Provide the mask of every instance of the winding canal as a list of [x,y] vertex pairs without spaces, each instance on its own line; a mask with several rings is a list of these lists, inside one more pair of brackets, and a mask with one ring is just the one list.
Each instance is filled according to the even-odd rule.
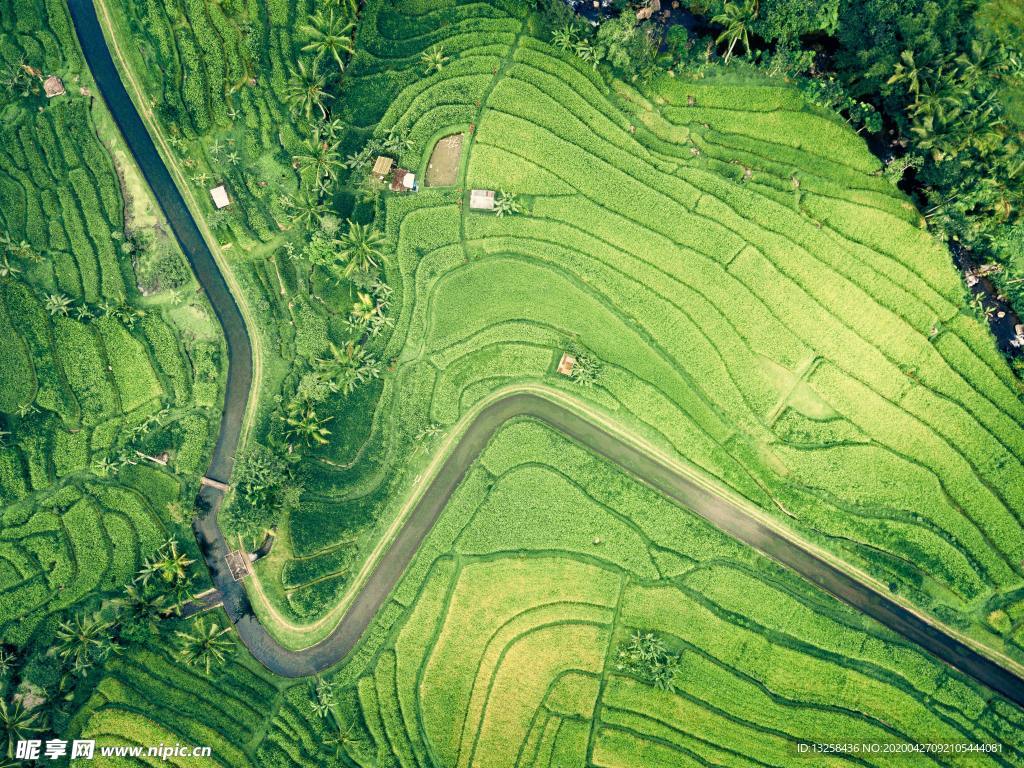
[[[613,463],[683,507],[696,513],[728,534],[766,554],[981,683],[1024,707],[1024,679],[755,518],[738,504],[718,494],[668,464],[564,406],[534,393],[512,393],[481,410],[452,449],[333,632],[319,643],[295,652],[278,645],[256,618],[241,582],[234,582],[224,562],[227,548],[216,521],[222,492],[204,485],[197,503],[201,509],[192,523],[214,585],[223,593],[225,609],[250,653],[273,672],[290,677],[312,675],[341,660],[352,650],[392,590],[462,479],[491,436],[510,419],[526,416],[540,420]],[[208,297],[224,330],[229,358],[227,389],[219,436],[207,476],[228,483],[252,383],[252,348],[244,320],[221,272],[131,100],[114,65],[91,0],[67,0],[86,61],[112,114]]]

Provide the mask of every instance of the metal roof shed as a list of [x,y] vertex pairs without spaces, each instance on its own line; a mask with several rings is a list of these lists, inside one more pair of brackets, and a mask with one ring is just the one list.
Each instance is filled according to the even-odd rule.
[[478,210],[493,210],[495,203],[495,193],[493,190],[473,189],[470,196],[470,208]]

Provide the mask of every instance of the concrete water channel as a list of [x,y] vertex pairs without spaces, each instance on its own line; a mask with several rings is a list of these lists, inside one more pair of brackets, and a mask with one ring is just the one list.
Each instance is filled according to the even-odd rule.
[[[310,676],[347,657],[385,601],[466,473],[494,433],[511,418],[530,417],[546,423],[730,535],[760,551],[983,684],[1024,707],[1024,679],[987,656],[751,515],[743,506],[565,406],[537,394],[515,392],[483,408],[465,430],[412,509],[408,517],[331,634],[316,644],[300,650],[289,650],[275,641],[256,618],[242,582],[234,581],[226,565],[227,546],[217,523],[217,510],[223,498],[220,490],[209,486],[202,489],[193,526],[215,587],[224,594],[224,607],[246,648],[270,670],[288,677]],[[228,382],[219,436],[207,476],[227,484],[252,385],[252,348],[244,320],[220,270],[122,82],[109,52],[92,0],[69,0],[72,19],[89,67],[112,114],[205,291],[224,330],[229,358]]]

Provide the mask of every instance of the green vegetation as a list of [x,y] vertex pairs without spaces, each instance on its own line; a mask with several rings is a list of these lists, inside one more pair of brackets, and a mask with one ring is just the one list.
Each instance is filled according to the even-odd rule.
[[[201,293],[128,154],[85,69],[63,3],[10,0],[0,10],[0,259],[0,333],[3,364],[0,376],[0,645],[0,705],[24,732],[61,733],[76,706],[89,696],[104,665],[129,642],[146,642],[155,620],[175,614],[191,592],[195,546],[185,513],[207,462],[220,409],[222,353],[219,331]],[[67,93],[46,99],[41,82],[51,74],[61,78]],[[7,724],[8,740],[20,732]]]
[[[1024,660],[1024,404],[1017,379],[984,327],[993,307],[967,298],[944,241],[959,240],[972,260],[997,260],[996,285],[1020,299],[1021,16],[1012,3],[905,0],[691,0],[708,25],[696,33],[637,19],[634,7],[587,25],[558,0],[383,0],[283,3],[103,0],[126,83],[155,114],[156,141],[208,229],[259,351],[253,408],[219,520],[229,538],[250,547],[275,530],[274,548],[256,567],[264,598],[250,592],[270,631],[304,647],[333,627],[301,628],[335,609],[465,415],[504,388],[555,390],[707,474],[945,623],[1017,660]],[[192,604],[201,564],[186,523],[219,421],[225,351],[215,322],[83,68],[63,5],[52,0],[0,0],[0,392],[0,725],[7,743],[35,732],[124,743],[209,745],[221,766],[791,765],[798,741],[1002,743],[998,764],[1024,765],[1021,711],[534,421],[505,425],[472,468],[351,658],[314,680],[287,682],[255,667],[220,614]],[[427,187],[423,178],[437,140],[454,137],[460,152],[452,185]],[[45,99],[41,80],[59,74],[68,93]],[[492,211],[469,206],[474,189],[495,191]],[[217,211],[206,190],[224,183],[231,203]],[[973,753],[935,762],[974,765]]]
[[[536,20],[501,5],[459,5],[425,14],[380,1],[365,8],[343,96],[357,136],[372,144],[400,134],[412,143],[392,154],[403,167],[417,168],[438,137],[464,131],[460,186],[381,196],[376,222],[386,237],[381,247],[392,325],[367,344],[384,371],[375,411],[369,388],[316,405],[316,426],[330,431],[323,446],[306,446],[294,472],[303,495],[260,573],[271,598],[298,620],[315,618],[337,600],[437,444],[436,436],[497,387],[519,383],[558,387],[613,413],[616,420],[684,457],[935,615],[1020,658],[1024,626],[1014,622],[997,633],[987,616],[1020,603],[1024,513],[1020,386],[963,300],[963,288],[944,248],[918,226],[919,216],[843,117],[810,102],[801,89],[755,71],[708,67],[622,82],[604,58],[598,68],[533,37]],[[502,216],[468,210],[465,189],[515,190],[518,215]],[[573,381],[553,372],[563,350],[575,351],[584,361]],[[439,44],[451,61],[425,76],[419,56]],[[340,184],[360,184],[355,169]],[[368,173],[372,152],[356,168]]]
[[[837,734],[861,742],[1003,741],[1002,759],[1013,765],[1024,760],[1021,713],[807,584],[669,503],[540,423],[523,419],[500,430],[455,495],[392,598],[402,611],[389,624],[380,619],[356,662],[343,669],[336,681],[338,703],[350,702],[341,727],[357,734],[345,752],[357,765],[674,765],[794,765],[797,741],[828,741]],[[972,754],[947,764],[979,765],[986,758]],[[892,757],[867,755],[864,764],[890,765]],[[799,764],[830,764],[826,759],[803,757]]]

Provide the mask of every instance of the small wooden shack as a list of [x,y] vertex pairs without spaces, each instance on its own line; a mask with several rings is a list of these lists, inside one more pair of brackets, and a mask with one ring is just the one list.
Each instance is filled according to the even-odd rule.
[[394,163],[394,159],[386,156],[378,156],[375,161],[371,171],[372,175],[382,180],[390,174]]
[[576,363],[576,358],[568,352],[563,352],[557,367],[556,372],[567,377],[571,376]]
[[406,169],[399,167],[395,167],[392,172],[391,177],[390,190],[393,192],[413,192],[418,191],[418,187],[415,174]]
[[470,209],[481,210],[493,210],[495,205],[495,192],[492,190],[476,189],[472,189],[470,196]]
[[215,206],[218,210],[226,207],[230,204],[230,200],[224,185],[220,185],[209,190],[210,193]]

